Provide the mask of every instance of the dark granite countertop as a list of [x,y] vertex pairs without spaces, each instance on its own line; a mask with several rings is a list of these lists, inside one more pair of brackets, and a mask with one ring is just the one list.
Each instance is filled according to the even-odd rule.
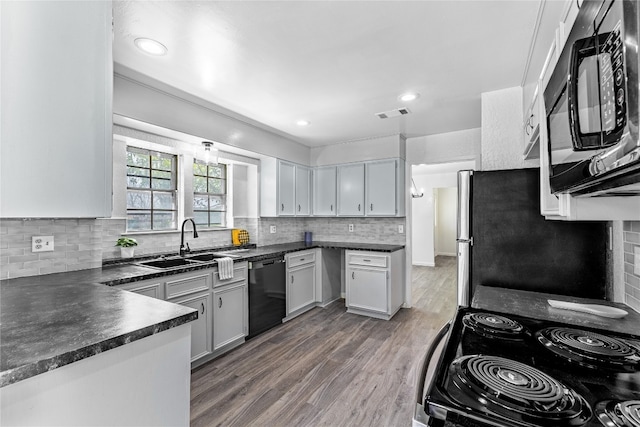
[[0,388],[14,383],[183,324],[197,319],[197,310],[90,282],[100,277],[99,269],[55,274],[0,281]]
[[[244,248],[242,252],[234,252],[234,262],[250,261],[251,262],[263,260],[267,258],[297,251],[316,248],[356,250],[386,252],[393,252],[404,249],[405,245],[339,242],[318,242],[308,244],[301,242],[288,243],[257,247]],[[93,281],[112,286],[121,285],[127,283],[161,277],[215,267],[216,261],[204,262],[167,270],[159,270],[137,265],[136,261],[110,263],[97,270],[96,274],[97,280]],[[196,252],[212,252],[230,250],[235,248],[213,248]]]
[[[525,291],[508,289],[497,287],[479,286],[475,291],[472,303],[472,307],[510,314],[517,314],[522,316],[565,323],[576,326],[588,327],[635,335],[640,335],[640,314],[623,304],[600,300],[580,298],[568,296]],[[555,308],[551,307],[548,303],[549,299],[580,303],[607,305],[624,309],[629,314],[622,318],[608,318],[592,314]]]
[[[5,280],[0,281],[0,379],[0,387],[37,375],[182,324],[197,319],[197,311],[183,306],[112,288],[116,285],[214,267],[215,261],[168,270],[159,270],[135,264],[138,260],[123,262],[108,262],[101,268]],[[307,249],[320,248],[391,252],[403,249],[405,245],[396,245],[340,242],[315,242],[311,244],[298,242],[251,248],[235,254],[234,262],[257,261],[273,256]],[[210,248],[209,252],[231,248]]]

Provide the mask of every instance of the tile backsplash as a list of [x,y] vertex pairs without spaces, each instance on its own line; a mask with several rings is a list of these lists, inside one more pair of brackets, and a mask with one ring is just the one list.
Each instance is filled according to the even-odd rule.
[[625,303],[640,313],[640,275],[634,274],[634,248],[640,247],[640,221],[624,221],[623,226],[624,270],[625,294]]
[[[134,253],[138,255],[178,252],[180,241],[180,231],[149,234],[126,234],[126,219],[36,219],[32,220],[12,219],[0,220],[0,279],[39,275],[100,267],[104,260],[120,258],[120,248],[115,246],[116,239],[125,234],[139,241]],[[336,241],[405,244],[406,235],[398,232],[398,225],[406,227],[405,218],[234,218],[234,227],[248,230],[252,243],[262,246],[283,243],[302,241],[305,231],[311,231],[315,241]],[[185,240],[193,250],[231,245],[231,234],[228,229],[218,230],[198,230],[199,238],[194,240],[190,231],[185,231]],[[31,253],[31,237],[38,235],[54,235],[54,252]],[[349,223],[354,225],[354,232],[348,232]],[[276,233],[269,232],[272,225],[276,227]]]

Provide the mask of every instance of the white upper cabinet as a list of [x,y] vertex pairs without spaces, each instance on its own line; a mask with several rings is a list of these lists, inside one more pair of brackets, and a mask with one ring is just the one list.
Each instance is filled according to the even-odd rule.
[[313,210],[313,214],[317,216],[335,216],[337,211],[336,196],[337,169],[334,165],[329,167],[319,167],[314,170],[313,179],[313,193],[314,197]]
[[0,218],[58,217],[111,217],[112,178],[112,23],[111,2],[0,2],[2,111],[0,157]]
[[278,166],[278,215],[288,215],[290,216],[295,215],[296,211],[295,207],[296,199],[296,167],[294,164],[282,161],[278,161]]
[[396,160],[379,161],[366,163],[366,214],[369,216],[395,216],[397,213],[397,195],[396,180],[398,164]]
[[287,216],[309,216],[311,212],[311,168],[273,158],[266,158],[261,160],[260,180],[261,184],[260,205],[260,214],[264,217]]
[[297,165],[295,173],[295,214],[298,215],[307,216],[311,214],[311,190],[310,192],[311,184],[311,168]]
[[364,206],[365,200],[365,163],[356,163],[352,164],[342,165],[338,166],[338,216],[364,216],[365,212]]

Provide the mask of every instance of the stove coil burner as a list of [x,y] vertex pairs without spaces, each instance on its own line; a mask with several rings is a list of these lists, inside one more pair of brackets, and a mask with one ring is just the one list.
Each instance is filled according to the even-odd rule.
[[522,363],[499,357],[479,355],[470,355],[458,358],[451,365],[453,372],[453,383],[472,401],[483,405],[482,410],[490,415],[497,414],[511,420],[517,419],[534,424],[562,426],[579,426],[587,422],[591,417],[591,410],[587,402],[578,394],[543,372]]
[[537,340],[551,351],[567,360],[592,368],[603,367],[619,371],[620,370],[634,372],[640,370],[640,350],[620,339],[588,331],[568,328],[550,327],[536,332]]
[[522,325],[518,322],[503,316],[487,313],[472,313],[464,316],[462,320],[463,324],[475,332],[485,337],[493,338],[516,339],[522,339],[525,331]]
[[604,401],[597,404],[595,410],[598,419],[604,426],[611,427],[640,427],[640,401],[638,400],[621,402],[615,401]]

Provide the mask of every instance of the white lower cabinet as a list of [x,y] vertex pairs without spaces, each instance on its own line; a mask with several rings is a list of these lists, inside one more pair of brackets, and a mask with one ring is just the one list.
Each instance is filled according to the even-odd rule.
[[286,297],[287,316],[285,320],[289,320],[294,317],[314,307],[316,303],[316,258],[317,252],[315,249],[310,251],[305,251],[290,253],[285,256],[287,268]]
[[388,277],[389,273],[387,269],[375,269],[350,266],[349,273],[347,293],[348,305],[350,309],[359,309],[377,312],[384,314],[389,313],[388,282]]
[[206,292],[183,298],[169,301],[179,304],[198,310],[198,319],[190,323],[191,325],[191,363],[212,353],[212,336],[211,293]]
[[237,284],[224,286],[213,290],[213,325],[214,351],[218,350],[226,345],[243,338],[247,335],[248,325],[248,306],[247,285],[246,280]]
[[234,263],[234,278],[221,280],[216,267],[120,285],[117,288],[183,305],[198,310],[198,319],[190,323],[191,327],[191,357],[192,367],[196,367],[221,354],[243,343],[248,331],[248,262]]
[[345,250],[346,280],[346,304],[348,312],[388,320],[401,308],[404,298],[404,267],[405,251],[404,249],[390,253]]

